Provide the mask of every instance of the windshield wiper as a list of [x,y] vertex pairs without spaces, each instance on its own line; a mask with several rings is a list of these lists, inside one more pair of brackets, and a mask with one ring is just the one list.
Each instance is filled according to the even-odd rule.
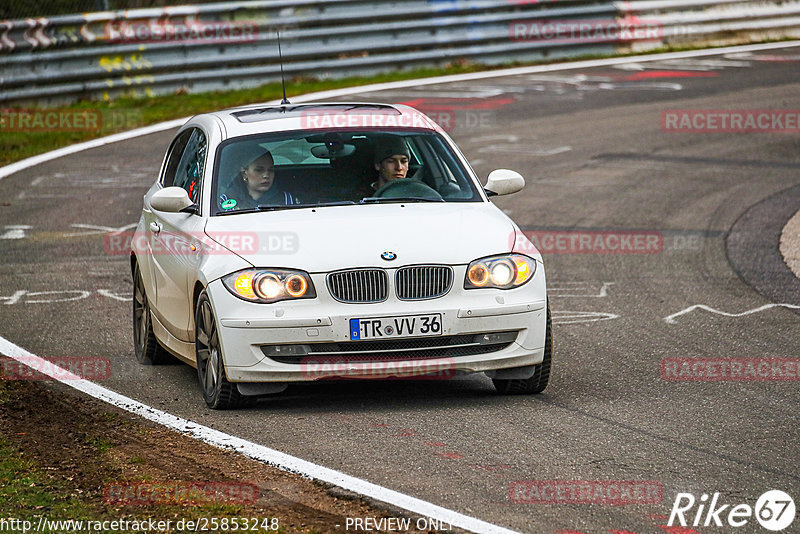
[[260,211],[259,208],[246,208],[242,209],[228,210],[223,211],[219,211],[214,214],[217,216],[222,216],[235,214],[250,213],[256,212]]
[[410,202],[446,202],[443,198],[410,197],[409,197],[365,197],[359,202],[363,204],[374,203],[387,203]]
[[353,205],[357,203],[353,201],[336,201],[332,202],[310,203],[301,204],[281,205],[260,205],[257,207],[232,210],[217,212],[216,215],[225,215],[260,212],[308,208],[349,205]]
[[295,209],[319,207],[351,205],[356,203],[353,201],[335,201],[333,202],[305,203],[305,204],[277,205],[259,205],[257,209],[259,211],[274,211]]

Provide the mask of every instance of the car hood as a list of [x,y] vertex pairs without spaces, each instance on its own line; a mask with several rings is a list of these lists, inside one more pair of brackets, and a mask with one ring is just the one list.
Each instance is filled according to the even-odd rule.
[[[324,272],[354,267],[367,266],[389,267],[420,263],[464,264],[484,256],[509,252],[514,241],[515,225],[491,203],[398,203],[394,204],[321,207],[210,217],[205,232],[213,239],[257,267],[295,268],[313,272]],[[396,254],[395,261],[384,261],[380,256],[387,251]]]

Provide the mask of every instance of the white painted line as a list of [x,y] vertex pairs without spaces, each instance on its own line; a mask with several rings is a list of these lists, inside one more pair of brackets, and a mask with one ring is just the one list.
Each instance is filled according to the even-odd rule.
[[27,225],[4,225],[5,230],[0,235],[0,239],[22,239],[26,238],[26,230],[32,229],[34,227]]
[[69,155],[93,148],[104,146],[108,144],[129,139],[178,127],[184,124],[189,118],[182,118],[168,121],[88,141],[65,147],[25,159],[0,168],[0,179],[4,178],[14,173],[57,158]]
[[727,317],[740,317],[756,313],[776,307],[782,307],[790,309],[800,309],[800,305],[796,305],[784,303],[771,303],[739,313],[729,313],[701,304],[690,306],[674,314],[664,317],[664,321],[670,324],[677,324],[676,318],[680,316],[691,312],[697,309],[705,310],[715,314],[721,315]]
[[5,355],[83,393],[151,421],[217,447],[233,451],[255,460],[320,481],[326,482],[428,518],[432,518],[475,533],[496,534],[520,534],[514,531],[468,516],[343,473],[219,431],[148,406],[90,381],[81,379],[68,371],[51,363],[0,337],[0,353]]
[[124,302],[130,302],[133,298],[130,296],[121,296],[116,294],[109,290],[103,289],[97,289],[98,294],[116,300]]
[[[616,282],[601,282],[601,286],[598,293],[590,293],[592,283],[588,282],[557,282],[547,288],[548,296],[563,298],[604,298],[608,297],[608,288]],[[582,292],[577,294],[569,294],[569,292]],[[565,286],[574,286],[572,287],[563,287]]]
[[560,325],[570,324],[589,323],[616,319],[620,317],[619,315],[611,313],[586,311],[560,311],[554,310],[551,312],[552,318],[552,323]]
[[[398,89],[428,85],[478,80],[492,78],[576,69],[619,65],[633,63],[701,57],[723,54],[743,53],[800,46],[800,41],[746,45],[699,50],[617,58],[579,61],[555,64],[513,68],[490,71],[375,84],[312,93],[291,98],[292,102],[300,103],[335,98],[360,93]],[[0,180],[14,173],[63,156],[125,140],[178,127],[187,121],[189,117],[168,121],[137,129],[73,145],[35,156],[0,168]],[[268,104],[276,104],[277,100]]]

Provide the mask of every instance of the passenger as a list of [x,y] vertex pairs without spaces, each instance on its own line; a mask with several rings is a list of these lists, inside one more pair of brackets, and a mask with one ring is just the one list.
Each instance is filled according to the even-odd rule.
[[250,143],[240,143],[229,148],[226,157],[232,157],[240,166],[238,173],[225,193],[219,195],[219,207],[225,211],[252,208],[263,206],[275,206],[297,204],[298,200],[289,193],[275,186],[274,158],[269,151],[256,144]]

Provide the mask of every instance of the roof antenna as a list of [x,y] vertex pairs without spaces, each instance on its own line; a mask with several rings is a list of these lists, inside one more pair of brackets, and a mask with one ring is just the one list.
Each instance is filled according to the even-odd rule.
[[278,42],[279,56],[281,76],[282,89],[283,93],[283,98],[280,105],[290,104],[286,96],[286,91],[284,74],[282,57],[280,35],[279,30],[276,29],[276,31]]

